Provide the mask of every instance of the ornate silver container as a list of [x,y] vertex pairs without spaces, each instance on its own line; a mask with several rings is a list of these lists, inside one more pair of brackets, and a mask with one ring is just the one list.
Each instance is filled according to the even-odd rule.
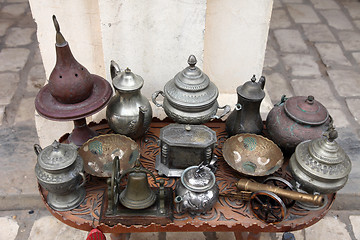
[[106,110],[106,115],[110,128],[116,132],[130,137],[136,139],[145,134],[150,125],[152,117],[152,110],[149,101],[142,95],[140,91],[144,83],[142,77],[133,73],[128,68],[121,72],[119,66],[113,61],[111,62],[110,70],[113,81],[113,85],[117,93],[111,99]]
[[180,180],[177,181],[175,189],[175,196],[176,210],[180,213],[188,211],[191,214],[202,214],[212,209],[212,208],[217,201],[219,193],[219,189],[216,183],[216,179],[214,174],[208,167],[201,165],[203,166],[193,166],[185,169],[181,176]]
[[39,184],[49,192],[47,196],[47,201],[50,207],[58,211],[67,211],[77,207],[81,204],[85,197],[86,193],[83,186],[85,183],[85,176],[83,172],[83,160],[77,152],[77,148],[75,145],[67,144],[61,144],[55,140],[53,144],[43,149],[37,144],[34,145],[35,152],[38,156],[35,168],[35,173],[38,180]]
[[325,137],[312,140],[304,141],[297,146],[295,152],[291,157],[289,167],[294,178],[300,185],[300,189],[313,193],[317,192],[323,194],[335,192],[341,189],[346,184],[351,168],[351,162],[348,156],[335,140],[337,137],[337,131],[332,128],[325,134]]
[[[199,124],[207,122],[212,119],[219,119],[226,115],[230,110],[230,106],[219,107],[218,105],[217,98],[219,93],[217,88],[214,83],[211,82],[208,76],[195,66],[197,61],[194,55],[191,55],[188,60],[189,66],[179,73],[164,86],[164,91],[157,91],[153,93],[152,100],[157,107],[162,107],[167,115],[176,122],[180,123],[195,124]],[[156,100],[159,95],[164,96],[163,104],[158,103]],[[218,109],[224,109],[223,113],[219,116],[215,115]]]
[[206,126],[202,125],[171,124],[164,127],[160,130],[160,146],[161,152],[156,157],[155,169],[158,170],[159,175],[165,175],[169,177],[180,177],[185,168],[192,166],[198,165],[203,161],[205,165],[217,160],[215,155],[214,157],[213,151],[217,140],[215,132]]

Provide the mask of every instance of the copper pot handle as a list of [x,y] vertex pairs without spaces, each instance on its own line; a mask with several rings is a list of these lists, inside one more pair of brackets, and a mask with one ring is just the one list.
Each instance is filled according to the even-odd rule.
[[228,105],[226,105],[222,107],[218,107],[218,109],[223,109],[223,111],[221,115],[219,116],[217,116],[216,114],[210,118],[213,119],[220,119],[230,112],[231,111],[231,107]]
[[157,91],[152,94],[152,102],[158,107],[163,107],[163,105],[157,102],[156,99],[160,94],[164,97],[165,97],[164,92],[160,90],[161,91]]
[[84,186],[84,185],[86,182],[86,178],[84,172],[79,172],[79,174],[82,178],[82,183],[77,187],[79,188],[83,186]]

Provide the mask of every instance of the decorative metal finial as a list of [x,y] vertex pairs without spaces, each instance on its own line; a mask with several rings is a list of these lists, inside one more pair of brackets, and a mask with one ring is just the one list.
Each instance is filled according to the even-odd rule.
[[254,74],[251,79],[252,82],[255,82],[256,80],[255,74]]
[[193,68],[194,68],[197,62],[197,60],[195,56],[194,55],[190,55],[188,59],[188,63],[192,69]]
[[52,17],[54,25],[56,32],[56,45],[59,47],[65,46],[67,43],[65,39],[61,33],[60,31],[60,27],[56,17],[54,14]]
[[306,100],[307,103],[312,104],[314,103],[314,96],[310,95],[309,95]]

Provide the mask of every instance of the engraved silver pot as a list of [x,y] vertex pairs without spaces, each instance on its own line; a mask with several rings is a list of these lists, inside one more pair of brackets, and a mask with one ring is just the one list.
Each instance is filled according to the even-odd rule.
[[[213,119],[219,119],[226,115],[231,110],[229,105],[225,105],[224,107],[219,107],[217,99],[219,93],[217,88],[214,83],[211,82],[208,76],[195,66],[197,61],[194,55],[191,55],[188,60],[189,66],[179,73],[164,86],[164,91],[157,91],[153,93],[152,100],[157,107],[162,107],[167,115],[176,122],[180,123],[195,124],[201,124]],[[164,96],[163,104],[158,103],[156,100],[159,95]],[[223,113],[219,116],[216,115],[218,109],[223,109]]]
[[34,145],[35,152],[38,156],[35,168],[35,173],[38,180],[39,184],[49,192],[47,196],[47,202],[52,209],[59,211],[67,211],[76,208],[81,204],[85,197],[86,193],[83,186],[85,183],[85,176],[83,172],[83,161],[77,151],[77,147],[75,145],[67,144],[61,144],[55,140],[51,145],[43,149],[37,144]]

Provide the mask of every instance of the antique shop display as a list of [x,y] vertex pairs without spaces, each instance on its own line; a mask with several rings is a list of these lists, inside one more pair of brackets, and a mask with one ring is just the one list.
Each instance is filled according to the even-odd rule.
[[53,16],[53,20],[56,31],[56,64],[49,78],[49,83],[42,88],[37,95],[35,101],[35,108],[40,115],[48,119],[58,121],[65,121],[74,120],[74,129],[70,135],[68,141],[80,146],[89,139],[97,135],[95,131],[92,130],[87,126],[85,117],[89,116],[101,110],[107,104],[111,97],[112,93],[112,89],[109,83],[101,77],[90,73],[85,67],[78,63],[72,54],[68,43],[60,32],[60,28],[55,16]]
[[78,207],[84,200],[86,193],[83,186],[85,183],[85,177],[83,171],[83,161],[80,155],[78,155],[77,148],[76,146],[69,144],[62,144],[56,141],[55,141],[50,145],[43,149],[37,144],[34,145],[34,149],[37,156],[37,162],[35,168],[35,173],[39,184],[49,192],[47,196],[47,202],[52,209],[59,211],[67,211]]
[[329,125],[331,118],[326,108],[319,102],[315,100],[313,96],[300,96],[292,97],[287,99],[284,95],[279,103],[275,105],[273,109],[269,113],[266,120],[266,127],[271,139],[283,149],[289,152],[293,152],[295,148],[300,142],[321,137],[324,131],[326,131]]
[[252,134],[238,134],[226,140],[223,146],[222,151],[224,159],[232,168],[241,173],[246,175],[259,176],[263,176],[268,175],[273,173],[281,167],[283,163],[284,159],[283,154],[278,146],[268,139],[260,135]]
[[294,178],[300,185],[300,189],[313,193],[317,192],[322,194],[327,193],[332,193],[337,191],[344,187],[348,179],[348,176],[351,170],[351,162],[348,156],[335,140],[338,136],[337,131],[331,126],[328,131],[324,135],[326,136],[317,139],[304,141],[297,146],[295,151],[290,160],[289,168]]
[[86,172],[92,175],[99,177],[111,177],[113,170],[113,157],[118,156],[120,160],[120,173],[134,166],[135,160],[139,158],[139,147],[136,142],[129,138],[123,135],[115,134],[107,134],[95,137],[89,140],[85,143],[79,148],[79,155],[83,158],[84,162],[84,168]]
[[[162,107],[167,115],[176,122],[180,123],[195,124],[199,124],[207,122],[212,119],[219,119],[226,115],[230,110],[230,106],[219,107],[218,105],[217,98],[219,93],[217,88],[214,83],[211,82],[208,76],[195,66],[197,61],[194,55],[191,55],[188,59],[189,66],[180,72],[164,86],[164,91],[157,91],[153,93],[152,100],[157,107]],[[156,100],[159,95],[164,96],[163,104],[158,103]],[[219,108],[224,109],[221,115],[217,117],[216,113]]]
[[216,161],[216,157],[213,152],[217,140],[215,132],[209,128],[203,125],[170,124],[164,127],[160,130],[160,152],[156,157],[155,167],[159,174],[160,175],[164,175],[168,177],[180,177],[184,169],[191,166],[198,165],[203,161],[206,165]]
[[177,181],[175,189],[175,199],[176,209],[178,213],[188,212],[193,215],[199,214],[203,214],[212,209],[212,208],[218,200],[219,190],[214,173],[207,167],[203,165],[198,166],[193,166],[189,167],[182,172],[181,178]]
[[260,114],[260,105],[262,101],[265,96],[264,88],[265,84],[265,77],[262,76],[258,82],[256,82],[255,74],[251,79],[251,81],[246,82],[241,86],[238,87],[237,90],[238,101],[236,105],[235,109],[229,116],[226,121],[226,130],[230,136],[232,136],[241,133],[248,133],[261,134],[263,129],[263,123]]
[[133,73],[128,67],[124,71],[120,71],[118,64],[111,60],[110,69],[113,85],[117,93],[111,99],[106,110],[106,118],[111,129],[117,133],[125,135],[135,139],[141,137],[149,128],[152,117],[152,110],[149,102],[146,97],[143,96],[140,91],[144,83],[144,81],[142,77]]

